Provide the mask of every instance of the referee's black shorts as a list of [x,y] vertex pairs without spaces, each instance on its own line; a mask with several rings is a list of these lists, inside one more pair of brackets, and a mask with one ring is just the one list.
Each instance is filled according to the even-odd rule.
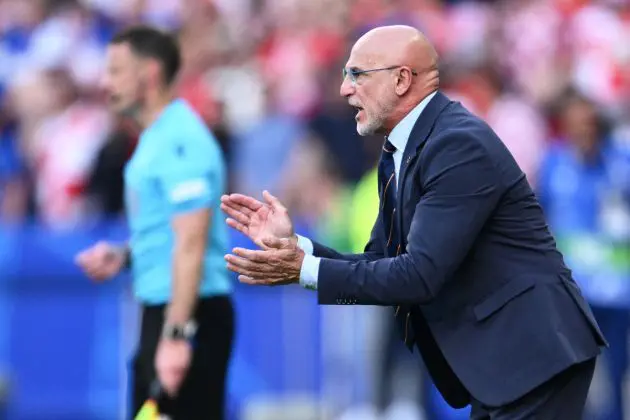
[[[197,305],[195,317],[198,326],[190,369],[177,397],[173,399],[163,396],[158,401],[160,413],[168,416],[173,420],[223,420],[225,415],[226,380],[234,333],[234,313],[231,299],[228,296],[201,298]],[[128,416],[132,420],[149,396],[151,384],[155,377],[154,361],[157,345],[160,338],[164,320],[165,305],[143,306],[140,338],[138,349],[132,364],[132,413]]]

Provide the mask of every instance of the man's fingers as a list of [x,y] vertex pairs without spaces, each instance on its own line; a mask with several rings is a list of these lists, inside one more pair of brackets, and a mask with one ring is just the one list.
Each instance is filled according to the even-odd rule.
[[[248,273],[270,275],[268,274],[273,272],[278,269],[264,262],[258,262],[245,258],[230,254],[225,256],[225,260],[234,267],[245,270],[248,270]],[[256,258],[264,258],[266,257],[257,256]],[[243,272],[242,274],[248,274]],[[265,252],[263,251],[257,251],[260,252]]]
[[225,258],[228,264],[228,268],[232,271],[242,274],[252,275],[259,274],[263,273],[260,268],[259,264],[237,256],[233,255],[226,255]]
[[159,376],[162,389],[170,396],[174,396],[175,389],[173,377],[172,376],[169,372],[163,371],[164,372],[160,372]]
[[257,279],[282,279],[281,270],[268,264],[254,262],[232,255],[226,255],[227,267],[230,271],[243,275]]
[[260,283],[253,278],[245,275],[239,275],[238,278],[239,281],[243,283],[250,284],[258,284]]
[[74,260],[76,265],[84,265],[87,261],[87,259],[88,255],[86,251],[84,251],[76,255]]
[[227,225],[234,229],[235,229],[246,235],[248,235],[249,229],[243,224],[231,218],[227,218],[226,221]]
[[274,208],[278,210],[287,210],[277,197],[273,196],[269,191],[265,190],[264,192],[263,190],[263,197],[268,204]]
[[258,263],[242,257],[230,254],[229,254],[225,256],[226,261],[233,264],[233,265],[247,269],[252,269],[256,267]]
[[253,285],[272,285],[276,284],[272,281],[267,279],[257,279],[244,275],[238,275],[238,280],[242,283]]
[[252,212],[258,211],[264,204],[260,201],[252,197],[237,193],[229,194],[229,197],[225,201],[221,200],[226,204],[230,203],[233,205],[240,206]]
[[259,263],[266,263],[270,261],[272,257],[270,251],[258,250],[251,250],[243,248],[237,248],[239,247],[233,249],[233,254],[243,259]]
[[93,258],[85,257],[77,261],[77,264],[82,271],[87,275],[91,277],[102,271],[104,264]]
[[[249,207],[251,206],[243,204],[244,200],[241,198],[246,196],[239,197],[238,196],[236,200],[232,198],[232,195],[223,195],[221,198],[221,202],[222,206],[233,209],[237,211],[241,212],[247,215],[250,215],[258,210]],[[256,207],[255,203],[248,203],[255,207]]]
[[235,214],[241,214],[249,219],[255,212],[250,209],[232,202],[227,203],[221,203],[221,209],[225,212],[230,215]]
[[103,281],[106,277],[106,275],[102,268],[99,267],[94,269],[88,270],[86,270],[86,275],[91,279],[95,281]]
[[259,278],[268,277],[270,274],[249,269],[242,266],[236,265],[229,262],[227,264],[227,268],[231,271],[235,273],[240,275],[244,275],[253,278]]
[[180,369],[175,369],[162,372],[160,380],[162,387],[167,394],[172,397],[176,396],[179,390],[181,383],[183,382],[185,371]]
[[76,255],[75,260],[76,264],[80,265],[82,267],[87,267],[94,266],[99,263],[104,259],[99,250],[94,248],[89,249],[85,250]]
[[250,216],[240,210],[222,203],[220,206],[221,210],[225,213],[230,217],[237,220],[242,223],[247,224],[248,224],[250,220]]

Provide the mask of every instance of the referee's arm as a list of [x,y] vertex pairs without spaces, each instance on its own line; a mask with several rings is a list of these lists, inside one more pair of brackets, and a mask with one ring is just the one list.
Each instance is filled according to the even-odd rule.
[[200,283],[203,276],[205,253],[208,242],[208,232],[211,227],[212,203],[219,189],[212,181],[216,178],[212,164],[203,157],[209,155],[203,150],[197,150],[194,143],[189,147],[169,155],[169,149],[164,151],[165,160],[161,168],[161,189],[165,192],[170,208],[172,229],[174,237],[174,247],[172,255],[172,296],[166,312],[165,325],[183,325],[193,319]]
[[207,233],[209,229],[211,213],[210,208],[204,208],[187,213],[175,215],[172,220],[174,234],[172,299],[166,313],[166,324],[182,325],[191,320],[195,308],[200,282],[203,272],[203,266],[205,251],[207,244]]

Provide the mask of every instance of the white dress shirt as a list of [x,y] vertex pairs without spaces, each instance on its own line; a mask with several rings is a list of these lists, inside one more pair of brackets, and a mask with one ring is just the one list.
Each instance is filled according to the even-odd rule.
[[[436,92],[433,92],[425,98],[396,125],[387,138],[397,150],[393,154],[395,168],[396,184],[396,188],[398,188],[399,173],[405,148],[412,130],[417,120],[431,99],[435,96]],[[298,234],[298,246],[306,253],[302,264],[300,276],[300,283],[303,287],[314,290],[317,289],[319,270],[320,258],[313,256],[313,244],[311,240]]]

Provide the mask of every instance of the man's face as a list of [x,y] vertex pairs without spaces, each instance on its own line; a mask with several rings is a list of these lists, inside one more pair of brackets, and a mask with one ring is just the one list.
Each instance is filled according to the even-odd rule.
[[[394,90],[394,81],[392,71],[387,70],[360,74],[356,75],[354,81],[351,74],[346,75],[340,89],[340,94],[348,99],[350,105],[357,109],[355,119],[357,123],[357,132],[363,136],[384,132],[387,128],[387,122],[396,104],[398,98]],[[346,72],[367,70],[388,67],[392,63],[385,63],[373,56],[361,53],[360,49],[353,50],[345,68]]]
[[107,64],[106,71],[103,82],[103,86],[106,91],[108,97],[108,101],[113,111],[119,114],[124,114],[132,112],[140,105],[144,89],[146,84],[142,72],[141,61],[133,53],[128,44],[125,43],[109,45],[107,51]]
[[588,153],[598,143],[598,124],[596,111],[593,105],[583,100],[573,99],[568,105],[564,111],[563,118],[563,127],[566,134],[575,146],[584,153]]

